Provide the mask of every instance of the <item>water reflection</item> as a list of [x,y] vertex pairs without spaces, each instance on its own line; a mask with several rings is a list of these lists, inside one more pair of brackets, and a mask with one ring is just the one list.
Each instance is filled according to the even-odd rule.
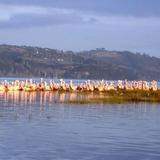
[[[49,92],[7,92],[5,93],[0,93],[0,159],[32,159],[72,159],[94,159],[127,160],[152,159],[159,160],[160,154],[159,152],[160,148],[160,129],[159,125],[160,121],[160,108],[158,104],[139,103],[121,104],[89,104],[79,105],[64,103],[67,100],[83,100],[93,98],[98,95],[89,93],[89,94]],[[103,94],[99,94],[98,97],[103,97]]]
[[[0,92],[0,118],[4,117],[8,119],[15,119],[24,118],[28,119],[37,118],[42,118],[49,119],[52,117],[57,116],[62,117],[67,116],[64,114],[66,105],[68,109],[69,106],[71,106],[63,102],[73,101],[76,100],[84,101],[88,99],[93,98],[98,95],[100,97],[105,95],[98,94],[100,95],[88,93],[80,93],[72,92],[74,93],[68,92],[31,92],[15,91],[13,92]],[[57,107],[60,109],[56,109],[56,113],[53,112],[53,107]],[[48,112],[49,107],[52,107],[51,112]],[[69,108],[68,110],[68,116],[71,114]],[[87,112],[87,111],[88,110],[84,111]]]
[[15,91],[13,92],[0,92],[0,99],[2,102],[3,100],[6,105],[9,103],[10,104],[16,105],[17,103],[20,104],[29,105],[36,103],[34,102],[39,102],[40,106],[43,105],[45,105],[47,103],[67,102],[68,101],[83,101],[96,98],[103,98],[106,96],[103,94],[85,93],[67,92],[31,92]]
[[[13,106],[20,105],[27,106],[35,104],[37,104],[40,106],[51,105],[56,103],[71,102],[81,102],[85,101],[89,102],[89,100],[105,98],[107,98],[107,95],[102,93],[89,93],[67,92],[45,92],[31,92],[19,91],[16,91],[12,92],[0,92],[0,102],[3,103],[3,106],[11,105]],[[139,106],[136,102],[134,103],[128,104],[132,106],[132,107],[136,106],[135,107],[141,108],[140,106],[144,107],[149,105],[146,103],[139,103]],[[150,103],[150,106],[155,106],[155,104],[154,103]],[[117,104],[118,107],[123,106],[125,105],[121,105]],[[101,105],[99,104],[98,104],[99,106]],[[109,106],[113,104],[108,105]]]
[[[159,104],[137,103],[116,104],[105,104],[101,103],[95,104],[94,103],[90,104],[86,104],[84,103],[83,105],[74,103],[66,103],[64,102],[77,101],[84,101],[93,99],[98,97],[99,98],[103,98],[107,96],[104,94],[87,93],[65,92],[26,92],[20,91],[14,92],[16,91],[13,92],[0,92],[0,111],[1,109],[0,117],[3,114],[2,109],[6,111],[7,109],[11,109],[12,108],[14,110],[15,118],[18,114],[21,115],[27,114],[29,118],[35,113],[37,113],[41,115],[43,111],[47,109],[49,107],[61,106],[61,114],[64,114],[65,107],[76,106],[76,105],[86,107],[90,106],[94,106],[99,108],[99,110],[104,109],[104,107],[111,108],[113,111],[113,107],[116,107],[116,110],[118,110],[122,112],[126,112],[126,109],[122,109],[126,106],[128,111],[133,109],[138,113],[142,113],[143,115],[142,116],[148,113],[148,111],[155,110],[156,110],[156,106]],[[39,110],[33,113],[33,108]],[[85,112],[87,113],[88,111],[86,108]],[[98,116],[99,112],[97,115],[95,114],[94,116]],[[68,112],[69,114],[69,109]]]

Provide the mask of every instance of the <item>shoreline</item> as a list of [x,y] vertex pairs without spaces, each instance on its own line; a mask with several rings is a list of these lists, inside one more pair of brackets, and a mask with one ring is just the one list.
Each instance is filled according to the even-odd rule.
[[[151,103],[160,103],[160,90],[155,91],[149,90],[151,91],[136,90],[132,91],[132,90],[130,91],[122,89],[118,90],[113,90],[106,92],[100,92],[102,93],[96,92],[98,93],[93,93],[94,96],[90,98],[81,100],[70,100],[66,102],[69,103],[80,104],[93,103],[133,103],[131,102],[136,103],[146,102]],[[84,92],[84,94],[90,94],[90,92]],[[81,94],[80,92],[79,94]]]
[[6,93],[17,94],[21,96],[25,93],[33,93],[34,95],[38,94],[42,92],[44,95],[47,91],[48,92],[53,95],[54,93],[61,95],[62,92],[65,96],[64,95],[65,98],[67,94],[75,98],[70,99],[70,98],[63,99],[62,103],[63,102],[70,103],[82,103],[80,104],[87,103],[114,103],[135,102],[153,102],[160,103],[160,86],[158,86],[158,82],[154,80],[150,82],[141,80],[139,81],[131,81],[123,80],[125,81],[120,80],[116,81],[103,81],[105,80],[98,81],[94,81],[88,80],[84,82],[79,83],[75,83],[71,80],[68,82],[62,79],[56,82],[53,80],[48,81],[50,82],[45,81],[42,79],[40,79],[40,82],[33,81],[32,79],[29,80],[17,80],[9,82],[7,81],[6,80],[0,83],[0,93]]
[[141,90],[130,90],[120,89],[116,90],[112,90],[105,92],[97,92],[99,91],[91,92],[87,91],[81,92],[60,91],[0,91],[0,97],[2,98],[14,100],[14,98],[17,102],[20,100],[25,100],[27,99],[32,101],[36,100],[37,97],[41,97],[43,101],[43,99],[50,99],[52,104],[53,103],[59,103],[82,104],[101,103],[138,103],[142,102],[155,103],[160,103],[160,90],[155,91],[151,90],[147,91]]

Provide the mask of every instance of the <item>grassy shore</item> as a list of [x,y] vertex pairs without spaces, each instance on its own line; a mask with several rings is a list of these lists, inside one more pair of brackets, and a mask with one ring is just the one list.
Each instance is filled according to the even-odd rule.
[[83,104],[90,103],[119,103],[134,102],[138,103],[139,102],[145,102],[156,103],[160,103],[160,90],[156,91],[148,90],[150,91],[136,90],[130,90],[120,89],[118,90],[113,90],[103,93],[92,93],[92,95],[93,96],[87,96],[91,93],[82,93],[87,95],[86,96],[87,98],[82,99],[72,100],[67,101],[67,103]]

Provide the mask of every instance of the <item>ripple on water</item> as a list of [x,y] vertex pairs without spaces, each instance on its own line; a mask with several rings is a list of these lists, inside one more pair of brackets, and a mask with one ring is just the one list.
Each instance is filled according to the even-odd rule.
[[160,121],[160,108],[158,104],[148,104],[144,103],[138,104],[88,104],[80,105],[59,103],[55,103],[52,101],[44,100],[44,97],[38,97],[39,95],[34,99],[34,95],[31,99],[31,95],[27,95],[24,99],[17,99],[2,96],[0,99],[0,159],[8,160],[15,159],[39,159],[37,160],[46,159],[85,159],[87,160],[92,159],[129,160],[127,159],[134,160],[160,160],[160,127],[159,125]]

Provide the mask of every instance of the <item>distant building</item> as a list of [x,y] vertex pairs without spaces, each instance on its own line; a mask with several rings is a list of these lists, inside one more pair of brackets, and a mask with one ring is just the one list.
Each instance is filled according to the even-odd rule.
[[107,49],[103,48],[96,48],[96,51],[105,51]]

